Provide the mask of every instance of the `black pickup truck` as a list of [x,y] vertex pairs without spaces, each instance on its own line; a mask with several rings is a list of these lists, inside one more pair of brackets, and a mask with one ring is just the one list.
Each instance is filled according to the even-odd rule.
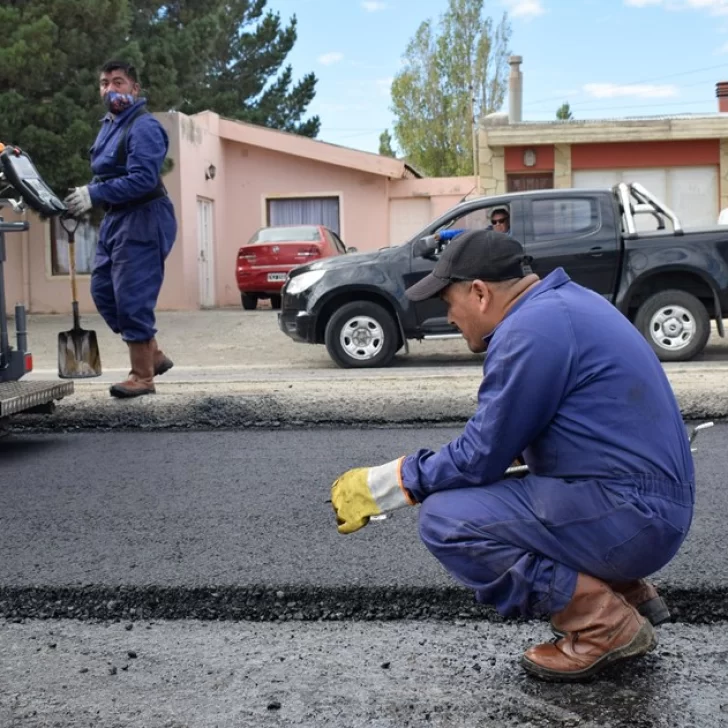
[[439,298],[414,304],[405,297],[404,290],[431,271],[445,243],[439,239],[443,231],[488,227],[491,212],[502,207],[510,212],[511,233],[534,259],[532,267],[541,277],[562,266],[574,281],[605,296],[641,331],[662,362],[694,359],[705,348],[713,319],[720,335],[724,337],[723,316],[728,307],[728,227],[684,230],[676,214],[639,184],[621,184],[611,189],[560,189],[482,197],[462,202],[442,215],[406,243],[372,252],[329,258],[293,269],[283,289],[279,328],[296,341],[325,345],[332,359],[341,367],[386,367],[409,340],[454,338],[460,335],[447,321],[445,304]]

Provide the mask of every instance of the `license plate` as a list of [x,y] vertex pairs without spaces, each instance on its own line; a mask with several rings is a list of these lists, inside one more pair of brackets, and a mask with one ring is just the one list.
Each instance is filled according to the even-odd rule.
[[286,280],[287,274],[285,273],[269,273],[266,279],[270,282],[277,282]]

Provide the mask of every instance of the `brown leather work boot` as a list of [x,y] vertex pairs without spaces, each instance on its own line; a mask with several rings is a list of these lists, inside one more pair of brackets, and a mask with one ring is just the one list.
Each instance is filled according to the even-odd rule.
[[[644,578],[625,582],[608,582],[610,587],[625,598],[629,604],[635,607],[642,616],[649,620],[653,626],[658,626],[670,620],[671,616],[666,603],[659,595],[655,586]],[[559,638],[565,635],[555,628],[552,621],[551,628],[553,633]]]
[[551,642],[531,647],[522,658],[522,665],[527,672],[541,679],[561,682],[589,680],[608,665],[617,661],[645,655],[657,645],[653,626],[632,607],[622,595],[615,592],[604,582],[584,574],[579,574],[573,597],[565,609],[552,616],[552,622],[565,636]]
[[667,605],[653,584],[645,579],[610,583],[611,588],[616,592],[624,596],[628,603],[635,607],[641,615],[650,621],[653,626],[657,626],[670,620],[671,616]]
[[154,354],[154,375],[159,376],[170,370],[174,365],[173,361],[166,356],[159,348],[156,339],[152,337],[151,342]]
[[155,393],[154,379],[154,363],[153,346],[150,340],[145,342],[128,342],[131,364],[131,371],[126,381],[112,385],[110,389],[110,394],[115,397],[122,398],[128,398]]

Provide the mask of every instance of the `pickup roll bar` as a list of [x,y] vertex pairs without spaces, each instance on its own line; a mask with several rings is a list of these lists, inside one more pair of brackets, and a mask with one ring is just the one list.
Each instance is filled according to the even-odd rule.
[[684,234],[683,228],[677,215],[669,207],[638,183],[621,183],[617,184],[613,189],[620,203],[624,217],[628,235],[632,237],[638,234],[635,222],[635,216],[639,214],[650,214],[658,220],[658,229],[665,229],[665,218],[670,220],[675,236]]

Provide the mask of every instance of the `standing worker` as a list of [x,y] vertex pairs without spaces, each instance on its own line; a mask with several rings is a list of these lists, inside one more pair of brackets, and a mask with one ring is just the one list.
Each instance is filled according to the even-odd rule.
[[[502,616],[549,617],[557,639],[528,649],[521,661],[527,673],[555,682],[589,679],[611,663],[646,654],[657,645],[653,626],[669,619],[667,607],[647,578],[670,561],[683,543],[692,520],[695,492],[693,461],[680,410],[662,366],[645,339],[620,312],[600,296],[572,282],[561,267],[541,279],[525,267],[527,259],[519,242],[500,232],[477,230],[461,234],[447,246],[431,274],[407,290],[407,297],[416,302],[440,295],[448,305],[448,321],[459,328],[472,352],[487,352],[477,408],[461,435],[437,451],[424,449],[385,464],[346,471],[332,486],[332,502],[340,533],[349,534],[365,526],[373,515],[420,503],[419,534],[429,550],[460,583],[474,590],[478,602],[494,605]],[[530,472],[522,478],[507,478],[504,471],[521,455]]]
[[140,97],[140,86],[135,68],[124,61],[108,61],[100,72],[100,95],[108,111],[91,151],[91,168],[94,176],[90,184],[74,188],[64,201],[71,214],[77,218],[99,205],[106,211],[100,230],[91,282],[91,294],[99,312],[114,333],[120,334],[129,347],[131,370],[126,380],[111,386],[110,395],[123,398],[155,393],[154,376],[167,372],[174,364],[157,346],[154,310],[163,281],[165,261],[173,246],[177,230],[174,208],[161,179],[161,171],[169,146],[168,137],[160,122],[146,109],[146,99]]

